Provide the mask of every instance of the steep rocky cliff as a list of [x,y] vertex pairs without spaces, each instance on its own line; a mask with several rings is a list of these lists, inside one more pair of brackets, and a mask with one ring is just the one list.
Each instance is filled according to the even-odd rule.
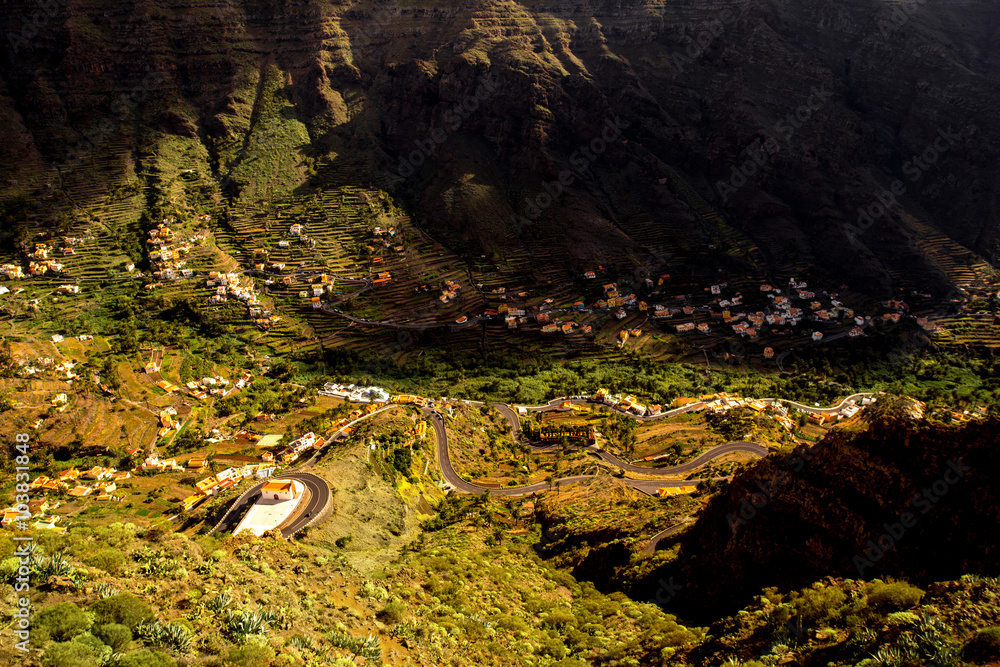
[[[0,5],[4,49],[0,63],[0,194],[6,201],[45,194],[54,218],[60,208],[87,204],[66,184],[75,180],[110,187],[122,170],[103,168],[99,157],[111,152],[136,160],[181,141],[218,181],[222,197],[257,197],[314,183],[353,182],[390,190],[423,227],[468,254],[515,255],[526,239],[545,239],[568,269],[594,260],[636,265],[684,262],[791,273],[813,266],[859,289],[880,293],[912,283],[945,293],[949,282],[968,281],[979,254],[991,258],[997,241],[998,64],[998,8],[983,2],[850,0],[845,2],[627,0],[623,2],[360,2],[203,0],[107,3],[79,0],[18,1]],[[295,159],[248,173],[248,150],[273,136],[266,149]],[[282,101],[268,113],[268,89]],[[311,177],[304,161],[319,165]]]

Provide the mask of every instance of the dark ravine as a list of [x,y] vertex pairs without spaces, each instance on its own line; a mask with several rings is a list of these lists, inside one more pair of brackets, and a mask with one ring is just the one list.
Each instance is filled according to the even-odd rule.
[[[4,50],[0,63],[0,199],[29,196],[53,178],[92,180],[107,187],[117,175],[89,162],[65,163],[67,148],[126,153],[177,137],[198,137],[212,156],[240,144],[253,129],[255,77],[273,65],[283,78],[283,90],[310,134],[302,154],[325,160],[319,179],[346,179],[390,189],[420,224],[461,251],[501,257],[519,253],[528,237],[549,243],[568,270],[594,261],[620,267],[685,259],[709,271],[716,266],[788,273],[814,266],[815,272],[878,295],[911,284],[943,294],[997,247],[995,153],[1000,142],[997,33],[1000,10],[992,3],[925,1],[904,15],[898,4],[874,0],[826,1],[559,3],[513,4],[486,1],[429,8],[363,1],[345,6],[321,2],[125,3],[112,10],[93,2],[56,3],[51,13],[25,1],[0,5]],[[536,220],[514,222],[563,170],[584,167]],[[432,136],[443,137],[412,174],[394,183],[401,164]],[[583,150],[616,118],[622,135],[588,156]],[[879,216],[876,204],[897,178],[901,183],[891,213]],[[478,102],[459,124],[453,110],[475,97]],[[915,167],[911,157],[926,152],[934,163]],[[877,212],[869,229],[858,207]],[[71,202],[56,194],[51,215]]]

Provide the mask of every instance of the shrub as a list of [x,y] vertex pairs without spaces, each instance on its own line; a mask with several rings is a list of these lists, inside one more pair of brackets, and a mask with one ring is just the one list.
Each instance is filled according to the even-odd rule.
[[116,652],[121,652],[128,647],[133,639],[133,635],[130,629],[125,625],[114,623],[95,626],[94,634],[110,647]]
[[242,645],[230,648],[226,656],[224,664],[232,667],[259,667],[262,665],[267,665],[275,656],[275,652],[273,648],[264,641],[249,641]]
[[917,605],[924,594],[922,590],[906,582],[873,582],[868,585],[868,604],[880,611],[898,610]]
[[91,622],[86,613],[75,604],[68,602],[63,602],[41,610],[37,614],[34,621],[35,625],[44,628],[48,631],[51,638],[58,642],[67,641],[89,629]]
[[365,581],[360,589],[359,594],[361,597],[370,598],[380,601],[385,601],[389,599],[389,594],[382,586],[377,586],[369,581]]
[[16,577],[20,566],[20,560],[18,556],[13,556],[0,561],[0,583],[13,584]]
[[962,660],[976,664],[985,664],[1000,659],[1000,627],[989,627],[980,630],[967,642],[962,651]]
[[568,625],[576,625],[576,618],[570,610],[566,609],[556,609],[550,612],[545,620],[545,624],[557,627],[562,627]]
[[209,611],[216,614],[221,614],[232,604],[233,598],[228,592],[223,592],[205,601],[205,608]]
[[74,569],[69,559],[64,552],[58,552],[51,555],[36,555],[32,560],[32,567],[39,579],[44,580],[56,576],[68,576],[72,574]]
[[140,623],[152,621],[154,617],[152,610],[144,601],[128,593],[124,593],[99,600],[91,605],[90,610],[95,616],[95,622],[99,624],[117,623],[125,625],[134,630]]
[[587,667],[588,664],[577,658],[572,657],[564,658],[553,664],[553,667]]
[[253,635],[262,635],[266,633],[270,625],[274,622],[275,618],[273,614],[267,611],[257,611],[251,612],[226,610],[222,616],[222,623],[226,634],[233,641],[239,643],[246,643]]
[[837,587],[831,586],[817,589],[811,588],[803,589],[800,595],[792,601],[792,605],[798,615],[805,624],[811,625],[821,620],[836,616],[846,599],[846,594]]
[[105,549],[83,559],[87,565],[101,569],[110,574],[115,575],[119,574],[124,566],[126,561],[124,556],[118,551],[113,549]]
[[398,600],[392,600],[377,614],[378,619],[387,624],[396,624],[402,622],[404,613],[406,608],[404,603]]
[[42,659],[42,664],[46,667],[93,667],[101,662],[102,650],[85,643],[73,641],[52,644],[46,649]]
[[392,462],[393,467],[400,472],[405,474],[409,472],[412,464],[412,453],[408,448],[402,447],[404,448],[398,448],[393,451]]
[[527,623],[522,618],[511,615],[505,615],[496,620],[496,624],[500,627],[511,632],[511,633],[524,632],[529,629]]
[[208,655],[220,655],[226,650],[227,645],[224,639],[217,633],[203,633],[200,638],[200,653]]
[[165,652],[157,650],[142,650],[121,656],[118,662],[118,667],[176,667],[176,661]]
[[95,585],[94,590],[100,599],[106,598],[121,594],[122,591],[110,584],[105,582],[100,582]]
[[74,642],[89,646],[102,653],[106,653],[110,657],[111,649],[107,645],[98,638],[89,632],[86,632],[73,639]]
[[335,542],[336,547],[341,548],[341,549],[347,547],[352,539],[352,536],[343,536],[336,539]]
[[554,637],[545,637],[540,640],[540,645],[537,652],[541,655],[549,656],[558,660],[567,656],[568,650],[562,641]]

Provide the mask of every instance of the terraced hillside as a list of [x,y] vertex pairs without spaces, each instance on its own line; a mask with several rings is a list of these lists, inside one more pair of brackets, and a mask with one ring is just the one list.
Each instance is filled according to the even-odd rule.
[[[853,0],[834,9],[822,3],[681,4],[631,0],[623,5],[487,2],[429,7],[392,3],[277,5],[263,0],[219,6],[203,2],[122,7],[113,17],[96,3],[76,3],[39,15],[29,2],[6,2],[0,13],[8,44],[0,77],[0,196],[10,223],[56,227],[65,214],[90,222],[104,217],[113,235],[143,234],[162,205],[197,206],[216,217],[219,243],[246,269],[251,251],[266,245],[278,263],[314,264],[332,272],[360,272],[363,258],[354,250],[370,221],[384,211],[406,218],[464,261],[473,281],[557,289],[587,267],[603,266],[614,274],[724,269],[787,274],[813,267],[830,281],[881,296],[910,285],[946,295],[952,283],[974,280],[996,249],[995,203],[990,188],[998,129],[993,116],[976,112],[996,105],[995,69],[974,45],[989,43],[996,8],[966,3],[923,7],[887,38],[878,27],[890,21],[894,6]],[[930,145],[937,153],[904,195],[850,244],[848,230],[886,189]],[[315,245],[278,247],[284,229],[302,222]],[[107,202],[110,193],[139,179],[143,190]],[[3,256],[15,256],[23,235],[8,234]]]

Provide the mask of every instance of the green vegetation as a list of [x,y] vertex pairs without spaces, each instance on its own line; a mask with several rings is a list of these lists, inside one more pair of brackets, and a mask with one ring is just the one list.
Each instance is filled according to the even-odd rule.
[[917,605],[924,594],[923,591],[905,582],[874,582],[868,586],[868,601],[871,606],[881,611],[890,611],[908,608]]
[[787,363],[789,374],[769,375],[735,369],[719,369],[706,374],[705,369],[685,364],[655,362],[634,356],[560,361],[498,352],[472,355],[428,352],[418,360],[393,365],[367,358],[362,354],[340,348],[327,350],[323,357],[329,375],[336,380],[364,381],[373,379],[356,370],[374,365],[385,370],[378,382],[393,391],[538,405],[558,396],[595,393],[601,387],[616,393],[633,393],[646,403],[670,404],[675,398],[721,392],[738,393],[743,396],[784,398],[807,404],[828,405],[851,393],[882,390],[923,400],[931,406],[944,405],[952,407],[1000,404],[1000,362],[966,353],[915,349],[899,351],[897,344],[887,344],[884,350],[817,348]]
[[46,650],[42,660],[43,667],[90,667],[101,664],[110,657],[101,647],[97,646],[81,637],[81,639],[77,640],[51,644]]
[[[775,664],[808,665],[824,656],[824,664],[869,667],[924,667],[931,664],[943,667],[957,667],[965,663],[982,664],[996,658],[1000,635],[995,628],[985,628],[972,633],[963,628],[963,620],[971,615],[990,615],[997,606],[993,596],[998,586],[997,581],[964,576],[961,582],[950,582],[921,598],[923,592],[903,582],[831,580],[785,594],[769,588],[748,608],[718,623],[713,637],[687,653],[688,662],[693,664],[713,653],[726,656],[731,664],[755,667]],[[905,611],[887,611],[887,599],[890,607],[905,605]]]
[[91,620],[84,611],[72,603],[64,602],[47,608],[38,613],[35,619],[36,625],[47,633],[54,641],[65,642],[88,630],[91,625]]
[[152,610],[146,602],[129,593],[121,593],[94,602],[89,609],[94,616],[95,623],[99,625],[110,624],[119,624],[127,627],[134,631],[143,624],[153,619],[154,615]]

